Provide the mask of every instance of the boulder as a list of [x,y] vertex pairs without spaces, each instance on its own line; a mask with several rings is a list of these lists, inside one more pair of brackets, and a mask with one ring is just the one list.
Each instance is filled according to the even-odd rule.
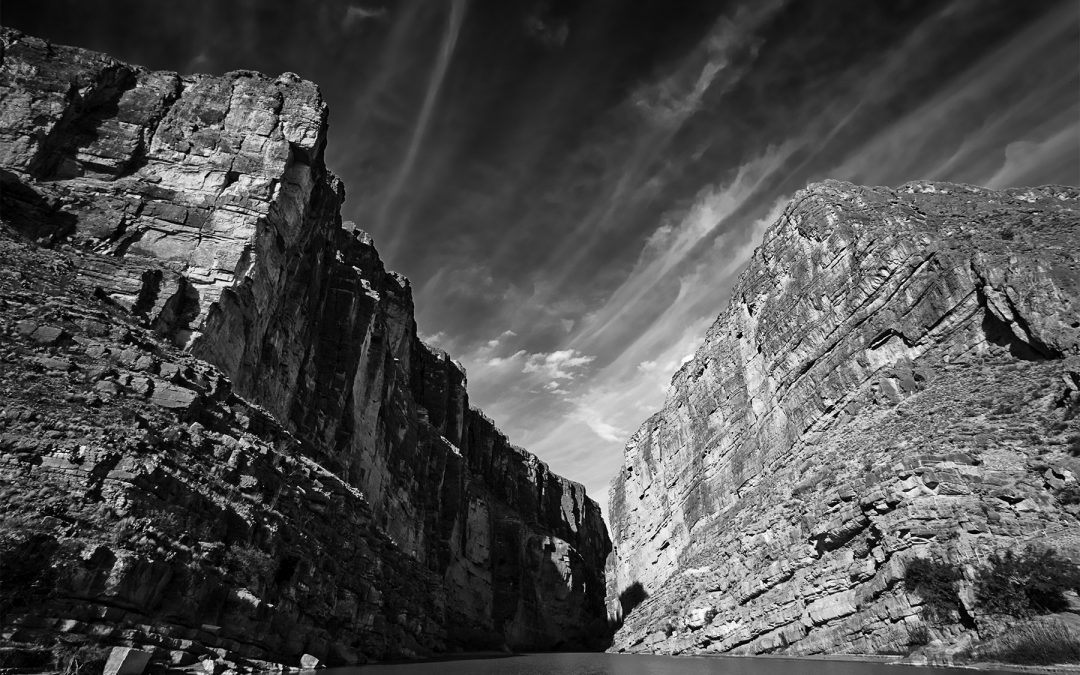
[[151,659],[152,653],[148,651],[127,647],[113,647],[110,652],[103,670],[103,675],[142,675]]

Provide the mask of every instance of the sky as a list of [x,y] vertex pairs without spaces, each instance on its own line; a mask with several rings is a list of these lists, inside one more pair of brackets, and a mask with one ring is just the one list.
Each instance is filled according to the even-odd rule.
[[347,185],[343,217],[371,233],[387,266],[411,277],[420,334],[458,359],[467,369],[470,396],[511,438],[587,489],[603,506],[628,436],[663,404],[670,377],[700,344],[757,244],[795,190],[825,177],[892,187],[916,179],[957,181],[993,187],[1080,183],[1080,4],[1072,0],[320,0],[97,0],[4,0],[0,23],[59,42],[96,49],[147,67],[191,73],[254,69],[273,75],[291,71],[320,84],[331,111],[326,163]]

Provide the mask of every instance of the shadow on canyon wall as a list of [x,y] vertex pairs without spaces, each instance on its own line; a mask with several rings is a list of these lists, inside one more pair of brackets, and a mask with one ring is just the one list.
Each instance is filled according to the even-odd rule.
[[649,596],[640,582],[635,581],[620,593],[619,598],[623,618],[627,616]]
[[616,632],[621,628],[626,617],[643,602],[650,596],[639,581],[634,581],[619,593],[619,612],[617,616],[609,616],[608,625],[612,640]]
[[5,223],[9,223],[20,233],[34,239],[47,239],[55,241],[73,232],[77,221],[76,216],[60,211],[58,202],[48,200],[10,171],[0,169],[0,212]]

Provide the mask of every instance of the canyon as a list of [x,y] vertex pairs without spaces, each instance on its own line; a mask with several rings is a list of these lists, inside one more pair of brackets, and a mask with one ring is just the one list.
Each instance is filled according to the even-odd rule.
[[[973,579],[990,554],[1034,545],[1080,561],[1079,510],[1074,498],[1080,467],[1080,188],[1050,186],[995,191],[956,183],[913,182],[894,189],[827,181],[800,190],[766,234],[703,343],[673,377],[664,408],[646,421],[626,445],[623,468],[611,486],[608,514],[615,546],[607,573],[609,616],[621,623],[612,650],[668,654],[756,653],[908,653],[916,627],[948,645],[961,646],[1008,629],[1014,620],[984,612],[976,601]],[[924,594],[904,583],[906,569],[914,559],[934,560],[958,570],[959,609],[945,622],[930,622]]]
[[290,73],[273,78],[245,70],[215,76],[153,71],[4,29],[0,69],[1,333],[0,504],[6,597],[0,611],[4,640],[15,643],[84,642],[138,647],[153,654],[152,663],[180,667],[200,661],[243,667],[353,663],[471,649],[598,648],[606,645],[604,562],[611,545],[599,509],[580,485],[552,473],[544,462],[509,441],[481,411],[470,406],[464,369],[447,354],[418,339],[409,280],[385,269],[369,235],[339,216],[345,188],[324,164],[328,111],[316,86]]
[[[892,189],[824,180],[797,192],[764,237],[701,346],[674,374],[664,406],[631,437],[609,495],[609,528],[586,490],[512,442],[469,399],[465,367],[418,335],[410,280],[387,269],[364,225],[342,220],[345,187],[326,165],[330,113],[317,86],[290,72],[274,77],[247,70],[203,76],[151,70],[2,28],[0,42],[0,620],[4,645],[131,647],[149,655],[152,671],[199,666],[212,673],[420,658],[461,651],[584,650],[662,654],[904,654],[917,630],[958,650],[1009,626],[977,602],[976,576],[991,555],[1035,545],[1080,558],[1080,187],[994,189],[919,180]],[[958,611],[931,622],[926,594],[904,582],[915,560],[942,561],[957,570]]]

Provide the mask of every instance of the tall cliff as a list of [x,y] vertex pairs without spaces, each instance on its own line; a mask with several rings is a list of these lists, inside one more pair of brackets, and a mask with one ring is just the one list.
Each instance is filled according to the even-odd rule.
[[948,642],[994,626],[973,600],[973,573],[992,552],[1036,543],[1080,560],[1079,511],[1071,498],[1080,467],[1080,189],[1056,187],[994,191],[963,185],[917,182],[892,190],[829,181],[800,190],[770,230],[694,357],[675,374],[664,408],[644,423],[626,446],[624,466],[610,488],[610,517],[615,548],[608,565],[609,612],[624,622],[613,649],[673,653],[804,653],[905,651],[913,628],[927,624],[924,598],[903,583],[906,566],[915,556],[943,560],[964,572],[958,586],[963,610],[932,633]]
[[[341,662],[473,647],[551,648],[589,645],[604,637],[604,560],[611,546],[598,508],[579,485],[552,473],[538,458],[512,445],[481,412],[469,406],[464,369],[417,338],[409,281],[385,269],[368,236],[339,217],[345,189],[323,164],[328,112],[316,86],[288,73],[275,78],[244,71],[214,76],[151,72],[96,53],[55,45],[4,28],[0,84],[0,183],[4,250],[4,413],[0,422],[0,475],[9,540],[66,556],[46,601],[7,608],[3,626],[26,632],[60,630],[171,648],[177,661],[211,648],[250,658],[293,661],[303,652]],[[41,494],[63,515],[42,514]]]

